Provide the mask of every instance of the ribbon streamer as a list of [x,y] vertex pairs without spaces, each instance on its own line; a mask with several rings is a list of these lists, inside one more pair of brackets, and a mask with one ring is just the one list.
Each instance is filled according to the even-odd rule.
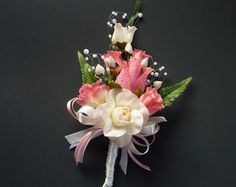
[[81,140],[87,133],[93,129],[95,128],[92,128],[94,127],[90,128],[76,132],[77,133],[73,133],[69,135],[65,136],[66,139],[71,145],[69,149],[71,149],[77,146]]
[[98,136],[102,135],[102,129],[96,128],[91,128],[87,129],[80,131],[79,132],[68,135],[65,137],[70,144],[71,144],[70,149],[76,146],[75,153],[74,151],[74,156],[76,163],[76,164],[84,162],[83,161],[84,153],[89,142],[94,138]]
[[[146,170],[151,171],[151,169],[146,165],[137,160],[134,155],[142,155],[146,154],[149,150],[150,145],[154,142],[155,138],[155,134],[159,131],[160,127],[157,123],[166,122],[165,118],[161,116],[156,117],[151,117],[146,125],[144,125],[140,133],[133,136],[130,143],[125,147],[121,148],[121,156],[119,164],[125,175],[127,173],[128,155],[137,165]],[[92,127],[66,136],[65,137],[70,144],[71,144],[70,149],[76,147],[74,154],[74,159],[75,157],[76,164],[83,162],[84,153],[89,142],[94,138],[103,134],[103,130],[100,128]],[[110,140],[107,157],[106,166],[106,178],[104,183],[102,187],[110,187],[113,185],[114,173],[114,169],[116,160],[118,153],[118,147],[114,141]],[[88,125],[94,123],[93,112],[91,108],[87,108],[83,107],[77,112],[74,110],[73,106],[76,101],[76,97],[68,102],[67,107],[68,110],[71,115],[78,120],[83,122]],[[147,148],[143,152],[139,151],[136,146],[141,146]],[[153,139],[150,144],[146,137],[153,136]],[[139,142],[137,138],[143,141],[143,143]]]

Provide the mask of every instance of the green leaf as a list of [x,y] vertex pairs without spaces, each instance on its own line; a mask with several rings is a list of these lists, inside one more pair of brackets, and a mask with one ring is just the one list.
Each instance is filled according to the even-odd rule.
[[78,51],[78,57],[81,69],[82,76],[82,80],[83,84],[87,84],[85,83],[91,84],[95,82],[96,82],[95,72],[93,71],[89,71],[89,69],[92,70],[91,66],[87,63],[83,55]]
[[122,88],[119,84],[114,82],[115,81],[110,81],[109,80],[108,85],[110,88],[110,89],[114,89],[112,88],[117,89],[121,89]]
[[164,103],[165,106],[168,107],[166,106],[171,106],[174,100],[183,93],[189,83],[191,82],[192,78],[193,77],[189,77],[180,82],[171,86],[164,88],[160,89],[160,91],[159,91],[161,96],[162,96]]
[[132,15],[129,20],[127,24],[125,25],[128,26],[133,26],[135,21],[138,17],[138,13],[140,13],[141,9],[141,0],[136,0],[136,2]]

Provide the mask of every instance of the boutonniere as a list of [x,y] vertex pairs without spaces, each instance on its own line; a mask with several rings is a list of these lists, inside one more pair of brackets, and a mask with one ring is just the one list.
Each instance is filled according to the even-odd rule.
[[[159,116],[158,112],[172,105],[173,101],[184,91],[193,78],[189,77],[176,84],[163,88],[162,83],[167,75],[166,67],[157,63],[152,56],[141,49],[137,49],[131,45],[136,31],[135,23],[144,16],[141,11],[141,0],[137,0],[135,6],[133,13],[129,19],[127,14],[119,11],[112,11],[107,22],[109,32],[108,36],[110,40],[109,50],[104,54],[92,53],[87,49],[83,49],[83,54],[78,51],[78,56],[81,68],[83,85],[79,90],[79,94],[67,102],[67,108],[70,114],[81,124],[89,126],[86,129],[66,136],[66,138],[70,144],[70,149],[75,148],[74,157],[76,164],[83,162],[84,155],[86,148],[91,140],[101,135],[107,137],[110,141],[108,149],[106,165],[106,175],[103,187],[109,187],[113,186],[114,169],[119,149],[121,152],[121,157],[119,163],[122,170],[126,175],[128,159],[132,159],[137,165],[146,170],[151,171],[149,167],[138,160],[135,155],[144,155],[148,152],[153,141],[160,128],[159,124],[167,121],[164,116]],[[145,150],[141,151],[137,147],[145,147]],[[74,105],[79,105],[80,109],[76,110]],[[151,142],[146,138],[152,136]]]

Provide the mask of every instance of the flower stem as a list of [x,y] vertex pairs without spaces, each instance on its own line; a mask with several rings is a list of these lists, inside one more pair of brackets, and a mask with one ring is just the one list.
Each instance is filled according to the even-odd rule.
[[111,187],[113,186],[114,174],[116,160],[118,153],[118,148],[116,144],[111,140],[109,145],[108,150],[106,164],[106,178],[104,183],[102,187]]

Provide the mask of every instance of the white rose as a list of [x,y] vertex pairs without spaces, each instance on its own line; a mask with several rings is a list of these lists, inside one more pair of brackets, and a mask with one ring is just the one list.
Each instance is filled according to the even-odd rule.
[[139,101],[138,97],[129,90],[125,89],[111,89],[108,93],[105,103],[98,106],[94,112],[95,117],[94,115],[95,121],[97,127],[103,128],[104,136],[108,137],[114,140],[116,144],[120,147],[122,147],[129,144],[133,135],[140,133],[143,127],[147,122],[149,117],[149,113],[146,107]]

